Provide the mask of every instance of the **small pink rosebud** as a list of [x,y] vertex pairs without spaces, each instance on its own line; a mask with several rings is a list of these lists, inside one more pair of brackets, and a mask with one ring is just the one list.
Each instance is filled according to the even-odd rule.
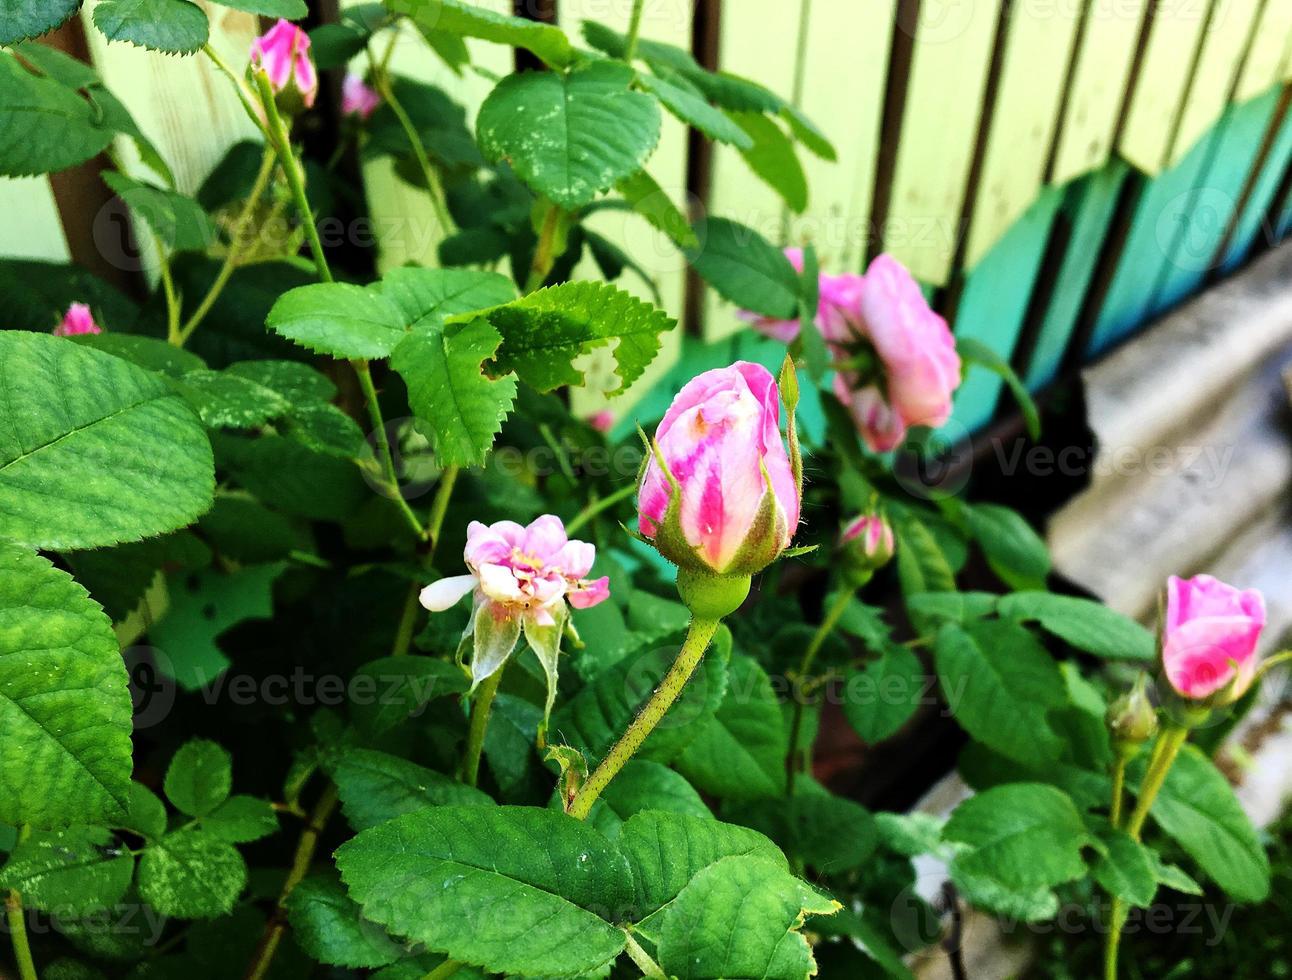
[[[819,275],[818,287],[819,303],[815,322],[826,341],[840,341],[846,338],[859,317],[858,307],[864,279],[860,274],[850,273],[835,275],[823,273]],[[738,316],[764,335],[788,344],[797,339],[801,326],[799,319],[780,320],[741,310]],[[794,269],[801,274],[804,266],[803,250],[792,246],[784,251]]]
[[274,27],[253,42],[251,53],[251,64],[266,73],[271,89],[276,93],[285,93],[298,95],[305,107],[312,107],[318,91],[318,74],[309,55],[310,38],[304,30],[284,19],[279,19]]
[[609,410],[603,409],[590,416],[587,421],[590,427],[596,431],[603,434],[609,433],[614,426],[615,420],[613,413]]
[[363,77],[354,73],[348,73],[345,77],[342,88],[342,114],[348,116],[356,116],[362,120],[367,120],[381,103],[381,96],[364,81]]
[[472,672],[473,688],[498,671],[512,654],[522,632],[548,676],[548,713],[555,698],[560,641],[570,615],[566,604],[580,610],[599,604],[609,596],[609,578],[586,579],[595,559],[595,546],[568,538],[563,523],[554,515],[543,515],[526,527],[507,520],[487,526],[477,521],[470,523],[464,557],[470,574],[442,579],[421,590],[420,603],[431,612],[447,611],[468,593],[475,593],[474,611],[465,636],[473,641]]
[[1184,698],[1195,701],[1209,700],[1213,707],[1231,704],[1245,694],[1257,676],[1258,661],[1257,646],[1266,621],[1264,598],[1258,590],[1239,590],[1208,575],[1201,575],[1186,580],[1173,576],[1168,580],[1166,613],[1162,639],[1162,658],[1165,675],[1172,688]]
[[845,527],[841,535],[841,543],[846,559],[855,571],[870,574],[887,564],[895,554],[895,542],[892,528],[881,514],[867,513],[856,518]]
[[60,323],[53,330],[54,335],[62,337],[102,333],[102,329],[95,321],[88,305],[76,302],[71,304]]
[[697,375],[678,393],[656,431],[655,451],[644,470],[639,491],[639,530],[665,557],[683,569],[706,574],[749,576],[774,560],[791,542],[800,518],[801,475],[791,413],[791,444],[789,454],[779,428],[780,393],[776,382],[765,367],[745,361]]

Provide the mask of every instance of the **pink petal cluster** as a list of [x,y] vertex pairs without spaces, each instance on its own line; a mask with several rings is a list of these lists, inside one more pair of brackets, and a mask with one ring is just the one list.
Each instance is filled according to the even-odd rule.
[[894,554],[895,546],[894,535],[891,527],[883,517],[876,514],[863,514],[845,526],[841,536],[841,544],[856,549],[867,559],[876,559],[882,557],[885,561]]
[[[747,545],[769,553],[768,561],[790,544],[800,518],[800,491],[780,430],[779,390],[771,374],[761,365],[741,361],[729,367],[714,369],[695,377],[678,393],[656,431],[656,445],[678,489],[680,527],[693,554],[669,554],[668,545],[657,537],[673,495],[672,485],[655,458],[649,459],[639,490],[639,531],[656,542],[664,556],[682,565],[699,563],[714,572],[728,572]],[[750,542],[749,538],[766,495],[770,494],[774,505],[776,542]]]
[[362,120],[367,120],[381,103],[381,96],[364,81],[363,77],[354,73],[348,73],[345,77],[342,88],[342,114],[348,116],[356,116]]
[[473,521],[469,526],[464,558],[471,574],[441,579],[420,592],[421,605],[433,612],[446,611],[469,593],[476,593],[473,617],[466,631],[475,641],[471,669],[475,686],[496,672],[512,653],[522,631],[549,676],[548,711],[554,697],[560,639],[568,617],[567,603],[577,609],[587,609],[609,597],[609,577],[592,580],[586,578],[596,557],[594,545],[569,538],[559,517],[544,514],[526,527],[508,520],[489,525]]
[[1232,701],[1243,695],[1256,677],[1258,664],[1257,645],[1267,619],[1263,595],[1257,590],[1239,590],[1206,574],[1186,580],[1173,576],[1168,581],[1166,617],[1163,629],[1163,665],[1168,682],[1180,695],[1193,700],[1204,700],[1228,688]]
[[[917,283],[896,259],[884,254],[874,258],[865,274],[821,275],[819,283],[820,303],[815,321],[836,360],[834,393],[850,411],[866,444],[877,453],[897,448],[912,426],[940,427],[949,420],[953,394],[961,382],[961,365],[953,337],[944,319],[931,310]],[[799,322],[752,318],[755,329],[788,343],[798,335]],[[787,250],[787,255],[801,272],[803,258],[798,250]],[[854,363],[874,360],[874,370],[860,370]]]
[[611,411],[603,409],[590,416],[587,420],[590,427],[596,431],[605,434],[609,433],[614,427],[615,419],[614,415]]
[[83,303],[74,302],[69,307],[62,320],[53,330],[54,335],[62,337],[102,333],[102,329],[95,321],[89,306]]
[[305,31],[281,17],[270,30],[253,42],[251,53],[252,64],[263,69],[267,74],[271,89],[278,94],[293,86],[307,107],[313,107],[319,84],[316,69],[309,55],[310,39]]

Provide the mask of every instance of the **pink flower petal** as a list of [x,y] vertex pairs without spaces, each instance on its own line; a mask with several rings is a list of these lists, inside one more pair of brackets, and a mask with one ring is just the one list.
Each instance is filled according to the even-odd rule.
[[475,588],[479,581],[473,574],[441,579],[423,589],[418,596],[422,606],[431,612],[442,612],[452,607]]

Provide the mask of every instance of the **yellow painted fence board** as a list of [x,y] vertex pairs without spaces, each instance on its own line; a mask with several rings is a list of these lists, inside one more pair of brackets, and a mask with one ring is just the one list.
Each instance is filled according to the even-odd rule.
[[0,178],[0,215],[5,216],[0,229],[0,257],[47,260],[54,262],[69,262],[70,256],[59,213],[48,177],[37,176],[21,178]]
[[1292,31],[1292,3],[1275,0],[1267,0],[1255,33],[1251,49],[1241,73],[1235,95],[1235,102],[1245,102],[1262,94],[1279,79],[1282,62]]
[[921,4],[889,213],[884,231],[886,249],[907,265],[916,278],[939,286],[948,280],[956,247],[968,173],[978,133],[983,98],[1000,9],[1000,0],[981,0],[953,5]]
[[1011,5],[1003,65],[981,179],[973,207],[965,265],[973,267],[1031,206],[1041,188],[1053,138],[1079,16],[1077,5],[1047,5],[1042,11],[1035,0]]

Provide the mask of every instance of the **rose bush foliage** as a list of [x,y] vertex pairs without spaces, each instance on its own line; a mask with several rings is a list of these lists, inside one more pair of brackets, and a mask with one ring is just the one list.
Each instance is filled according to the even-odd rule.
[[[832,145],[792,104],[754,81],[704,69],[685,51],[588,23],[583,39],[457,0],[363,4],[305,35],[298,0],[229,4],[280,20],[239,63],[218,62],[263,140],[233,147],[193,197],[93,69],[33,40],[75,12],[74,2],[19,0],[0,14],[0,175],[56,173],[130,140],[142,166],[102,173],[158,256],[156,291],[142,302],[71,266],[4,260],[0,374],[0,871],[18,976],[247,977],[328,975],[759,977],[911,975],[902,955],[935,939],[912,859],[942,859],[961,899],[988,912],[1033,922],[1101,887],[1121,914],[1206,875],[1240,901],[1260,901],[1270,882],[1263,850],[1227,783],[1188,735],[1259,680],[1260,600],[1209,579],[1170,583],[1161,709],[1131,680],[1155,669],[1154,635],[1092,601],[1051,593],[1045,545],[1016,512],[913,485],[884,452],[927,445],[971,362],[1009,373],[996,357],[955,339],[899,263],[880,255],[864,274],[823,275],[813,247],[785,254],[753,230],[717,215],[690,221],[645,171],[665,112],[743,152],[793,209],[805,206],[796,153],[833,157]],[[633,212],[673,242],[705,281],[774,339],[765,361],[674,368],[650,433],[625,432],[612,413],[575,419],[562,395],[603,347],[621,392],[643,376],[674,321],[614,283],[569,280],[585,253],[610,280],[649,274],[583,220],[605,206]],[[440,266],[384,270],[333,262],[314,221],[353,192],[325,160],[303,159],[295,138],[326,73],[347,66],[341,136],[364,159],[382,158],[440,209]],[[968,736],[958,767],[976,793],[946,819],[870,811],[815,781],[809,765],[826,692],[875,752],[901,730],[948,712]],[[527,49],[548,69],[498,79],[475,125],[443,90],[389,73],[382,51],[410,25],[451,71],[469,71],[466,38]],[[181,0],[136,5],[102,0],[91,20],[109,41],[212,60],[207,11]],[[997,591],[961,591],[967,566],[980,558]],[[823,424],[799,431],[801,388],[822,406]]]

